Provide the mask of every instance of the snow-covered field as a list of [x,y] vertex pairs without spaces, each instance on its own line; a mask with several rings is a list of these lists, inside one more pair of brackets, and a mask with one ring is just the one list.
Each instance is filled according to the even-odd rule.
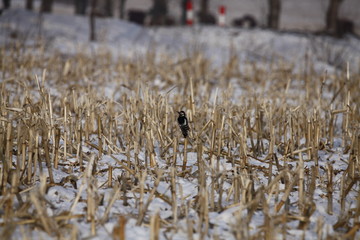
[[[359,238],[360,220],[359,176],[360,172],[360,127],[359,122],[360,82],[360,40],[351,36],[339,40],[321,36],[272,32],[267,30],[242,30],[229,28],[207,27],[144,28],[114,19],[96,19],[98,42],[88,42],[89,30],[88,18],[54,14],[41,16],[21,9],[12,9],[0,16],[0,70],[1,92],[0,139],[1,165],[0,232],[6,238],[123,239],[161,239],[296,239]],[[191,130],[190,137],[185,141],[175,121],[181,109],[187,112]]]
[[[287,30],[310,31],[322,31],[325,27],[325,20],[326,10],[330,0],[304,0],[300,1],[294,0],[282,0],[282,9],[280,19],[280,30]],[[225,20],[227,25],[230,26],[235,18],[239,18],[249,14],[254,16],[259,26],[264,26],[266,21],[268,2],[263,0],[209,0],[209,12],[217,16],[219,5],[224,5],[226,8],[226,16]],[[358,35],[360,32],[360,19],[359,14],[360,2],[357,0],[344,0],[341,6],[338,18],[350,20],[354,21],[354,30]],[[152,0],[128,0],[125,5],[125,10],[135,9],[148,12],[152,5]],[[182,0],[167,0],[169,13],[177,23],[179,21],[181,14],[180,8]],[[57,3],[54,8],[54,12],[65,15],[73,15],[74,11],[73,7],[66,4],[61,4]],[[24,7],[24,0],[11,0],[13,7]],[[200,7],[200,0],[193,0],[195,13],[199,11]],[[118,16],[119,1],[114,1],[114,15]],[[35,9],[39,10],[40,0],[34,0]]]

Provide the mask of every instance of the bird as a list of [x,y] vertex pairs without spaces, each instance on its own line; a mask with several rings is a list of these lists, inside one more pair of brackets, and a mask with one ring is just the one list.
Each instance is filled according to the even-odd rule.
[[188,120],[186,116],[186,113],[183,111],[178,112],[179,115],[177,120],[182,133],[185,139],[188,135],[188,131],[190,130],[190,128],[188,124]]

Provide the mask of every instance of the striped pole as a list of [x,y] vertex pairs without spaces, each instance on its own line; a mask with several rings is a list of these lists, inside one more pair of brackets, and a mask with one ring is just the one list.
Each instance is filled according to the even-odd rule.
[[193,20],[194,16],[193,11],[193,5],[191,0],[188,0],[186,4],[186,24],[190,26],[194,25],[193,24]]
[[220,5],[218,11],[218,25],[221,26],[225,26],[226,24],[226,9],[224,5]]

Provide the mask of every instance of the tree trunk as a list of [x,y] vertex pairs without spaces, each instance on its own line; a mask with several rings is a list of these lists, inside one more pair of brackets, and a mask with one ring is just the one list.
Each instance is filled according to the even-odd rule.
[[33,10],[33,0],[26,0],[26,4],[25,8],[28,10]]
[[125,17],[125,6],[126,0],[120,0],[119,11],[119,17],[120,19],[124,19]]
[[11,2],[10,0],[3,0],[3,8],[6,9],[10,8]]
[[279,27],[280,18],[281,10],[281,0],[268,0],[269,11],[268,14],[268,27],[274,29],[278,29]]
[[208,0],[201,0],[200,4],[202,5],[200,5],[201,13],[206,14],[208,13]]
[[200,3],[200,10],[199,17],[200,23],[205,23],[206,21],[206,20],[208,13],[208,0],[201,0]]
[[189,0],[182,0],[181,3],[181,8],[182,12],[181,19],[181,24],[185,25],[186,23],[186,9],[187,1]]
[[105,3],[104,15],[107,17],[112,17],[113,15],[113,0],[106,0]]
[[47,13],[51,13],[52,11],[53,0],[42,0],[41,4],[41,8],[40,11],[43,12]]
[[87,4],[88,6],[88,0],[75,0],[75,14],[84,15],[86,14]]
[[96,31],[95,18],[96,12],[97,0],[92,0],[91,9],[89,18],[90,24],[90,41],[96,41]]
[[167,12],[167,0],[153,0],[153,4],[152,8],[150,12],[151,16],[151,25],[164,25],[165,23]]
[[338,14],[340,9],[341,3],[344,1],[342,0],[330,0],[326,15],[326,32],[332,35],[337,35],[338,27]]

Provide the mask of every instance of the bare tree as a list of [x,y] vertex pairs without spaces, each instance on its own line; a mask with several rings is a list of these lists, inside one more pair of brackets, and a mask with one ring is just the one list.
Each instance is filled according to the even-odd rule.
[[216,19],[214,15],[210,13],[208,7],[209,9],[209,0],[201,0],[200,3],[200,10],[198,15],[200,24],[201,23],[208,24],[214,24],[216,23]]
[[95,9],[96,7],[96,15],[100,17],[109,17],[113,16],[113,0],[104,0],[100,1],[97,1],[96,4]]
[[338,14],[340,9],[341,3],[342,5],[343,0],[330,0],[329,5],[327,9],[326,18],[326,32],[332,35],[337,35],[338,29]]
[[150,11],[151,19],[151,25],[164,25],[166,21],[167,11],[167,0],[153,0],[153,5]]
[[11,2],[10,0],[3,0],[3,8],[6,9],[10,8]]
[[89,19],[90,25],[90,41],[96,41],[96,33],[95,18],[96,14],[97,0],[92,0],[91,3],[91,7]]
[[208,14],[208,0],[201,0],[200,3],[200,10],[199,15],[200,21],[201,23],[205,22],[205,19]]
[[88,0],[76,0],[74,1],[75,5],[75,14],[84,15],[86,14],[87,4],[88,6]]
[[28,10],[33,10],[33,0],[26,0],[26,3],[25,8]]
[[119,9],[119,17],[120,19],[124,19],[125,17],[125,6],[126,0],[120,0]]
[[188,0],[181,0],[181,8],[182,12],[181,19],[181,24],[185,25],[186,23],[186,8]]
[[268,27],[274,29],[278,29],[279,27],[280,18],[281,10],[281,0],[268,0],[269,11],[268,12],[268,19],[267,23]]
[[201,10],[202,12],[207,13],[208,13],[208,5],[209,1],[207,0],[201,0],[200,2],[201,6],[200,4]]
[[41,2],[41,6],[40,11],[43,12],[48,12],[48,13],[52,12],[52,10],[53,0],[42,0]]
[[113,0],[105,0],[103,4],[104,4],[103,7],[103,15],[106,17],[112,17],[114,15],[113,12],[114,8],[113,7]]

